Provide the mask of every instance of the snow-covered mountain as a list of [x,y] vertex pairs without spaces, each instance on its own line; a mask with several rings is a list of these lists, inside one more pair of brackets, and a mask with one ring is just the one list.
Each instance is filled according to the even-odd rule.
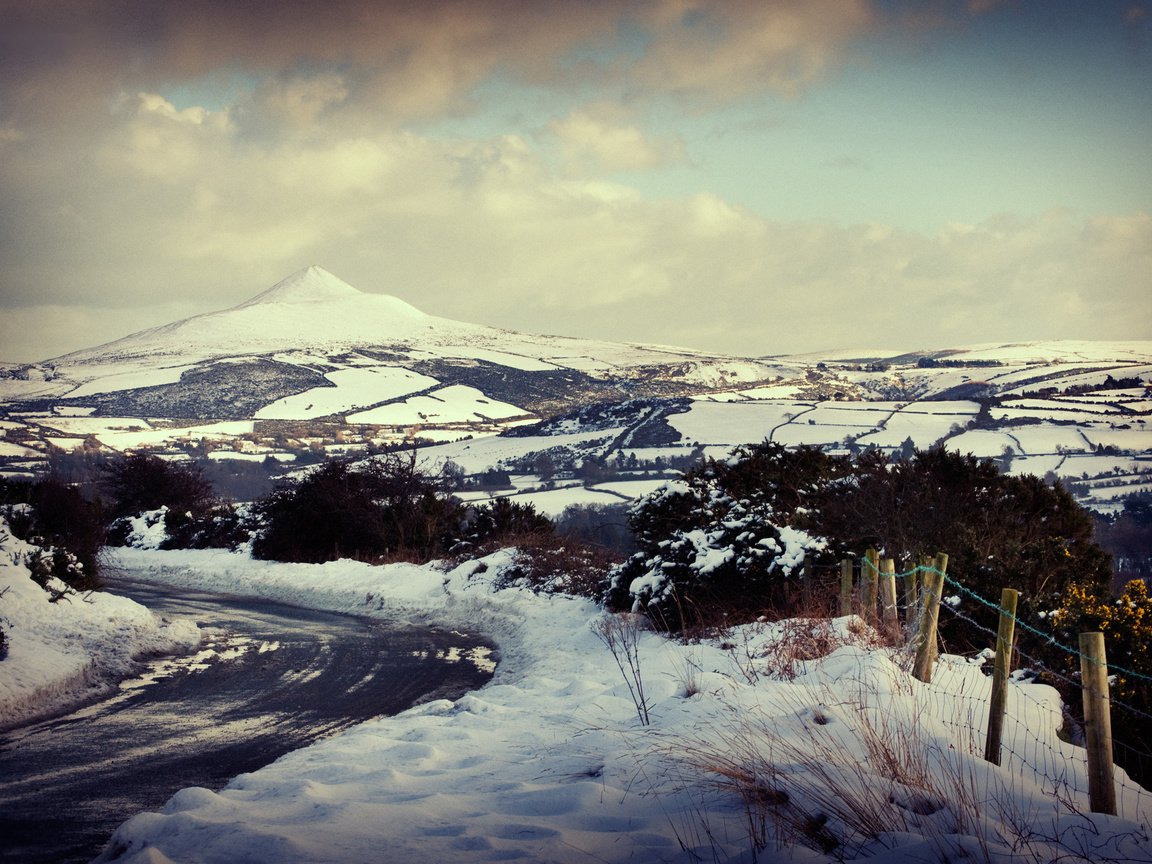
[[[207,419],[251,417],[307,419],[361,412],[421,395],[434,396],[438,386],[467,387],[506,406],[493,409],[498,416],[548,414],[598,400],[687,393],[772,380],[797,372],[764,361],[715,356],[687,350],[525,334],[431,316],[395,297],[362,292],[315,265],[295,274],[234,308],[192,317],[40,363],[11,369],[0,383],[0,400],[30,408],[62,407],[88,410],[97,416],[138,415]],[[345,393],[307,395],[310,390],[334,389]]]
[[[656,346],[526,334],[430,316],[396,297],[359,291],[321,268],[310,266],[233,308],[182,320],[37,364],[0,368],[0,474],[41,470],[50,451],[156,449],[166,453],[277,460],[411,441],[444,443],[428,454],[478,473],[492,466],[529,472],[541,459],[563,472],[590,460],[611,466],[680,465],[703,454],[721,457],[734,446],[767,440],[786,445],[810,444],[841,453],[871,447],[892,451],[937,445],[999,459],[1010,470],[1075,478],[1101,502],[1152,487],[1152,342],[1040,342],[979,345],[919,352],[840,352],[802,356],[741,358]],[[605,485],[602,493],[616,501],[636,491]]]

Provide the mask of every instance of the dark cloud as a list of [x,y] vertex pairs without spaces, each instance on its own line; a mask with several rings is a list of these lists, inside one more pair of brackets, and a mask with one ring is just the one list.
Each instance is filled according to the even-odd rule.
[[[235,2],[231,0],[124,0],[120,2],[28,2],[0,3],[0,80],[4,81],[5,112],[19,123],[36,116],[62,116],[79,106],[84,110],[122,90],[154,90],[228,70],[266,78],[271,89],[316,75],[337,73],[343,81],[349,106],[372,106],[400,117],[425,116],[459,107],[478,83],[496,72],[551,85],[583,75],[601,82],[613,77],[634,90],[722,99],[766,88],[795,93],[835,64],[842,47],[873,25],[875,16],[866,0],[651,0],[606,2],[559,0],[424,0],[420,2],[365,0]],[[640,33],[638,52],[625,45],[625,32]]]
[[[235,304],[304,265],[319,263],[363,290],[393,293],[434,314],[532,330],[678,343],[745,353],[770,353],[860,342],[856,335],[893,323],[905,334],[932,315],[943,319],[936,341],[1064,335],[1088,322],[1100,336],[1123,336],[1147,289],[1152,231],[1147,215],[1083,217],[1067,213],[947,228],[937,236],[873,226],[850,227],[766,219],[702,191],[648,197],[620,182],[618,173],[674,164],[686,157],[674,124],[650,129],[637,106],[654,97],[677,113],[765,94],[792,98],[842,68],[859,39],[881,33],[901,4],[885,4],[886,14],[864,0],[363,0],[195,0],[0,0],[0,359],[41,359],[178,317]],[[454,139],[422,133],[422,122],[482,108],[499,98],[481,85],[508,80],[539,87],[547,107],[516,126]],[[968,19],[965,2],[929,4],[938,19]]]

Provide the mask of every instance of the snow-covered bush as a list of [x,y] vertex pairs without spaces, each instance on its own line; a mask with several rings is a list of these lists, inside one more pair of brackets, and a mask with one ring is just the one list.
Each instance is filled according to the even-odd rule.
[[103,486],[112,499],[111,512],[113,519],[108,530],[107,541],[109,545],[167,549],[236,548],[249,540],[249,532],[241,515],[233,505],[218,498],[199,466],[172,462],[147,454],[135,454],[110,463],[106,468]]
[[806,557],[825,548],[827,542],[790,525],[780,524],[770,503],[761,496],[733,498],[715,472],[706,471],[669,484],[639,500],[629,515],[641,549],[613,572],[607,598],[609,608],[644,611],[659,625],[675,631],[699,623],[714,623],[716,615],[740,608],[744,614],[779,600],[784,586],[800,574]]
[[716,614],[735,613],[738,621],[749,621],[767,605],[794,614],[799,611],[786,589],[806,558],[819,554],[824,564],[875,547],[897,561],[912,562],[941,551],[950,554],[949,573],[963,608],[941,620],[941,632],[950,644],[977,651],[987,646],[987,630],[996,628],[996,601],[1005,586],[1020,590],[1020,619],[1034,623],[1037,610],[1055,608],[1064,585],[1080,580],[1106,588],[1109,576],[1107,557],[1092,541],[1092,521],[1064,490],[1031,476],[1002,476],[991,461],[935,449],[892,460],[875,451],[854,458],[828,455],[815,448],[788,449],[769,442],[737,450],[729,460],[709,462],[637,503],[628,517],[640,550],[615,572],[607,598],[611,608],[646,610],[662,625],[674,629],[697,623],[717,623]]
[[102,509],[98,503],[85,499],[77,488],[53,479],[46,479],[38,482],[14,481],[0,481],[0,512],[11,535],[35,548],[35,561],[29,563],[34,575],[43,585],[49,577],[59,579],[72,590],[87,591],[100,588],[100,554],[105,542],[105,528]]
[[251,520],[246,509],[226,502],[221,502],[198,511],[177,511],[165,506],[138,514],[117,518],[109,528],[108,545],[161,550],[221,548],[235,550],[251,540]]

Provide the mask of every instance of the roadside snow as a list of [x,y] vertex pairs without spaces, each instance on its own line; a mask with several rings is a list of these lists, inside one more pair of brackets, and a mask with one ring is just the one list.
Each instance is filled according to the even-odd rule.
[[[33,581],[24,562],[36,549],[10,536],[6,520],[0,517],[0,621],[9,642],[9,655],[0,662],[0,728],[10,728],[111,691],[133,669],[135,657],[190,650],[200,642],[199,630],[187,622],[168,623],[157,619],[148,609],[129,599],[105,593],[71,594],[51,604],[49,594]],[[50,586],[61,590],[64,584],[51,579]]]
[[[930,686],[909,678],[902,654],[875,647],[874,635],[855,617],[823,622],[794,621],[734,628],[727,641],[684,645],[607,618],[590,601],[495,585],[514,555],[510,549],[451,569],[403,564],[374,567],[346,560],[322,565],[275,564],[220,551],[168,551],[117,550],[115,563],[146,581],[279,599],[307,607],[442,624],[486,634],[500,645],[501,661],[489,685],[454,702],[438,700],[359,726],[236,778],[223,789],[184,788],[158,813],[139,813],[120,827],[98,861],[131,864],[304,864],[394,861],[412,862],[807,862],[864,861],[887,864],[967,859],[996,862],[1152,861],[1152,797],[1117,772],[1120,818],[1088,813],[1084,752],[1057,739],[1061,705],[1054,689],[1015,681],[1010,688],[1003,767],[981,760],[990,679],[962,657],[942,656]],[[61,632],[33,645],[22,619],[38,602],[54,617],[83,612],[83,650],[99,658],[119,652],[123,631],[149,627],[140,606],[117,598],[101,598],[102,605],[49,606],[16,564],[1,572],[19,590],[3,598],[4,614],[22,622],[10,632],[40,690],[60,674],[53,649],[74,643]],[[618,645],[634,644],[651,726],[642,726],[630,687],[600,635],[607,620]],[[722,769],[735,764],[748,772],[742,790],[725,783]],[[804,637],[829,653],[803,661],[793,649]],[[771,826],[774,812],[796,827],[779,834]],[[828,854],[817,850],[829,836],[842,842]],[[0,663],[0,676],[9,677],[12,657]],[[767,845],[754,852],[750,829]]]
[[[981,760],[989,679],[961,657],[942,657],[932,686],[911,680],[901,654],[871,647],[871,633],[854,618],[736,628],[729,642],[683,645],[648,632],[633,631],[651,725],[643,727],[627,682],[597,632],[606,619],[590,601],[493,586],[514,553],[507,550],[451,569],[400,564],[377,567],[346,561],[317,565],[273,564],[229,553],[122,550],[117,559],[137,577],[175,585],[258,595],[316,608],[440,623],[487,634],[500,645],[501,661],[491,684],[454,702],[439,700],[360,726],[233,780],[224,790],[184,789],[158,813],[141,813],[120,827],[100,861],[133,864],[255,862],[573,862],[806,861],[930,862],[972,855],[986,861],[1151,861],[1152,798],[1118,771],[1119,818],[1088,814],[1084,752],[1057,739],[1061,706],[1055,691],[1039,684],[1012,684],[1002,768]],[[795,814],[827,815],[826,828],[845,842],[829,855],[814,850],[821,836],[763,828],[773,805],[761,805],[750,821],[738,793],[696,763],[718,764],[751,745],[773,769],[742,791],[752,796],[783,789]],[[851,805],[871,807],[862,830],[853,830],[821,795],[821,784],[832,774]],[[819,630],[833,650],[821,659],[804,661],[788,654],[798,629]],[[907,758],[902,775],[868,749],[867,741]],[[767,849],[752,851],[749,825],[765,837]],[[616,637],[630,638],[626,623]]]

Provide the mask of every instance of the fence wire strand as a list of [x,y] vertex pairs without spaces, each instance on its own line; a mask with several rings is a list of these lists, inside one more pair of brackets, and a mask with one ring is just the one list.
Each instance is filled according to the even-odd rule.
[[[918,565],[909,570],[891,574],[884,574],[866,557],[861,557],[861,567],[867,567],[879,575],[891,575],[898,579],[912,578],[924,573],[932,573],[942,576],[946,584],[956,589],[962,594],[1001,614],[1000,605],[985,598],[968,588],[944,572],[930,565]],[[1064,652],[1081,659],[1087,659],[1091,662],[1099,662],[1087,657],[1076,648],[1061,643],[1054,634],[1043,631],[1024,621],[1016,615],[1010,615],[1016,626],[1042,638],[1045,642]],[[1152,677],[1108,662],[1107,669],[1114,674],[1140,679],[1152,682]],[[949,606],[940,597],[942,609]]]
[[[1084,746],[1077,728],[1063,702],[1058,706],[1064,719],[1063,729],[1040,730],[1021,720],[1020,710],[1006,712],[1010,726],[1004,729],[1001,739],[1001,765],[1018,783],[1035,783],[1037,777],[1042,778],[1045,789],[1072,808],[1075,799],[1086,803],[1089,793],[1083,759],[1069,754],[1067,745]],[[952,729],[958,743],[975,755],[983,755],[982,729],[986,728],[989,695],[938,691],[938,708],[943,708],[945,699],[966,705],[950,719],[937,712],[943,726]],[[867,567],[878,576],[908,579],[930,573],[942,576],[944,584],[1002,616],[1000,604],[989,601],[933,566],[920,565],[900,573],[883,573],[870,559],[860,556],[862,575]],[[1127,815],[1148,819],[1152,806],[1152,792],[1131,779],[1123,770],[1115,778],[1119,801],[1134,802],[1135,812]],[[1048,713],[1054,706],[1040,698],[1030,679],[1010,677],[1009,699]],[[1060,682],[1072,690],[1080,690],[1083,682],[1057,671],[1040,658],[1013,645],[1014,652],[1050,679]],[[1016,626],[1073,657],[1095,663],[1076,648],[1061,643],[1054,634],[1047,633],[1021,620],[1017,615],[1009,615]],[[941,596],[939,607],[989,637],[989,646],[996,645],[998,631],[978,622]],[[903,604],[908,635],[913,641],[926,607],[922,596],[929,592],[920,578],[920,601],[913,607]],[[1152,753],[1113,739],[1113,754],[1126,753],[1125,763],[1152,764]],[[1110,695],[1110,706],[1151,722],[1152,714]],[[1152,682],[1152,677],[1106,662],[1109,673]],[[983,654],[967,662],[984,664]],[[1060,739],[1061,731],[1071,740]]]

